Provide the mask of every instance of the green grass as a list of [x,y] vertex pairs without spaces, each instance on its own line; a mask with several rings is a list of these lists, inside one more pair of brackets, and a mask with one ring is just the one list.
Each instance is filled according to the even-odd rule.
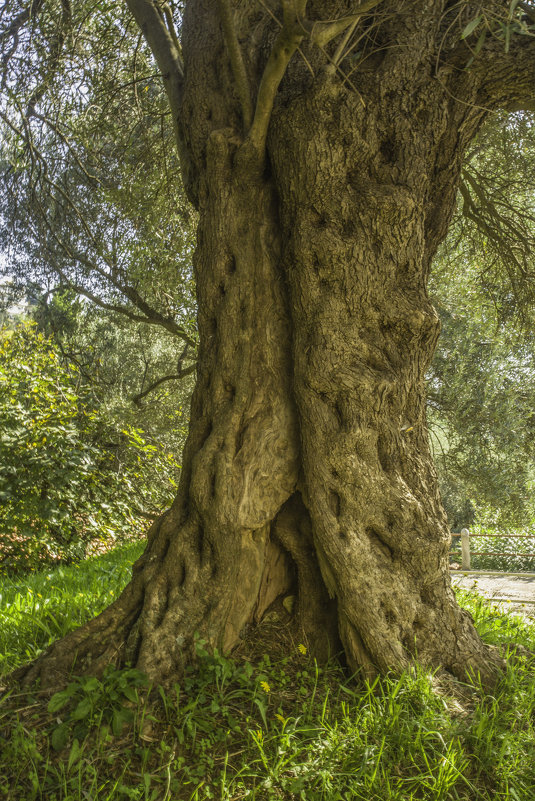
[[131,565],[143,550],[143,543],[137,542],[122,545],[105,554],[74,565],[51,568],[42,572],[19,575],[13,578],[0,575],[0,677],[24,662],[32,659],[53,641],[102,611],[118,594],[130,577]]
[[[320,669],[299,644],[277,661],[265,657],[256,664],[207,653],[199,641],[197,663],[176,686],[165,691],[150,687],[138,671],[109,669],[102,679],[87,677],[73,680],[66,690],[52,697],[7,695],[0,709],[0,799],[63,801],[199,801],[210,798],[219,801],[359,801],[490,801],[496,799],[531,801],[535,796],[535,701],[534,662],[512,661],[492,695],[416,668],[399,677],[388,676],[371,683],[349,679],[336,662]],[[32,655],[65,629],[100,610],[123,585],[136,550],[130,546],[75,567],[32,576],[25,582],[1,582],[2,603],[19,598],[11,610],[3,607],[0,634],[10,668]],[[535,651],[535,627],[516,617],[504,617],[471,593],[458,592],[463,605],[470,608],[483,639],[496,644],[521,643]]]

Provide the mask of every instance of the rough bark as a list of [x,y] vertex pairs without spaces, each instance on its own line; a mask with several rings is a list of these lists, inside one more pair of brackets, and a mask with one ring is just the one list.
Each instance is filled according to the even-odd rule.
[[[192,405],[190,428],[178,496],[170,511],[156,522],[149,533],[148,549],[134,567],[133,579],[119,600],[90,624],[61,641],[30,671],[29,679],[38,674],[44,684],[52,684],[76,662],[75,669],[97,670],[111,658],[133,664],[162,681],[176,674],[192,655],[194,635],[227,652],[234,646],[248,623],[261,618],[266,607],[280,594],[289,591],[293,573],[278,538],[269,534],[279,511],[295,490],[299,467],[298,424],[291,389],[290,325],[283,277],[280,271],[280,238],[277,207],[272,185],[259,174],[250,179],[248,151],[240,152],[226,134],[213,132],[206,153],[207,168],[201,187],[202,203],[195,266],[199,307],[198,323],[200,339],[199,368]],[[292,547],[286,519],[284,540]]]
[[[364,111],[357,97],[327,76],[273,121],[271,146],[282,203],[286,242],[285,263],[289,279],[293,326],[294,386],[299,411],[306,506],[311,514],[315,541],[323,578],[332,596],[337,598],[340,633],[351,667],[363,666],[370,672],[405,668],[415,657],[425,663],[440,664],[459,676],[470,666],[481,671],[489,656],[476,634],[467,614],[457,607],[450,585],[448,571],[449,530],[440,502],[425,422],[425,374],[439,334],[439,321],[425,291],[430,259],[425,247],[425,200],[435,190],[432,156],[445,146],[440,112],[418,127],[415,108],[405,137],[401,135],[408,116],[392,98],[388,110]],[[443,195],[441,214],[449,218],[454,200]],[[440,110],[432,97],[425,104]],[[450,165],[453,175],[458,167],[454,158]],[[305,135],[314,124],[314,138]]]
[[[244,136],[242,110],[247,109],[247,81],[257,89],[279,29],[272,16],[243,1],[232,5],[237,38],[231,45],[243,47],[237,92],[218,13],[222,5],[208,0],[189,1],[183,31],[184,74],[179,127],[189,192],[201,212],[195,263],[199,310],[199,366],[179,492],[172,509],[152,526],[146,552],[134,567],[133,579],[118,601],[93,622],[53,646],[24,676],[50,685],[70,669],[98,671],[110,659],[135,665],[160,682],[176,675],[192,656],[195,633],[214,646],[230,652],[250,624],[258,623],[271,603],[285,593],[297,594],[295,621],[321,658],[336,650],[340,636],[350,666],[368,672],[404,669],[414,659],[464,677],[468,669],[490,682],[502,662],[495,651],[481,642],[467,613],[457,606],[450,584],[447,557],[450,539],[429,449],[425,418],[425,373],[438,338],[439,321],[425,291],[431,261],[452,215],[463,155],[488,112],[480,102],[482,76],[436,60],[444,17],[431,13],[437,3],[409,3],[385,15],[379,43],[353,78],[341,53],[335,66],[322,49],[305,42],[302,56],[290,61],[271,111],[266,153],[259,145],[263,135]],[[309,3],[310,19],[339,17],[355,3]],[[303,34],[296,27],[286,40],[295,49]]]

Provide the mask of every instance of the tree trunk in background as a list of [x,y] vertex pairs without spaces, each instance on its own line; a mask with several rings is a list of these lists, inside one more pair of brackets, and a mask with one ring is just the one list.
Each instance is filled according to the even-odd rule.
[[[406,41],[359,76],[359,91],[307,56],[315,74],[297,57],[289,64],[270,123],[267,162],[260,171],[249,141],[240,136],[239,112],[215,6],[210,0],[191,1],[187,7],[183,36],[186,77],[181,124],[185,133],[189,190],[201,211],[195,265],[199,310],[200,359],[179,493],[172,509],[152,527],[147,548],[122,596],[104,614],[56,644],[25,673],[26,682],[40,676],[44,685],[53,685],[72,667],[94,673],[110,661],[134,664],[159,682],[174,677],[193,656],[194,634],[229,652],[279,595],[296,594],[295,623],[321,659],[338,648],[340,638],[350,667],[368,672],[404,669],[413,660],[445,668],[461,678],[471,669],[490,682],[502,660],[480,640],[467,613],[456,605],[448,574],[449,531],[440,501],[425,422],[425,373],[438,338],[439,322],[425,291],[430,263],[451,217],[463,153],[485,116],[480,107],[458,104],[435,77],[424,20],[398,35]],[[250,74],[261,75],[274,33],[272,19],[241,4],[240,31]],[[470,76],[461,75],[465,94],[470,92]]]

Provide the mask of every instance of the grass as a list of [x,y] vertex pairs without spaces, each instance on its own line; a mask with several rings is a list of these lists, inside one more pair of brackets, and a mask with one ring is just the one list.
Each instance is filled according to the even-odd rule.
[[[0,708],[0,797],[14,801],[127,801],[200,801],[205,799],[267,801],[489,801],[496,799],[531,801],[535,796],[535,703],[534,662],[513,661],[491,696],[474,685],[460,684],[417,668],[399,677],[387,676],[370,683],[348,678],[337,662],[320,669],[301,644],[289,645],[284,657],[253,662],[208,653],[198,642],[198,661],[179,684],[165,691],[149,686],[139,671],[109,669],[103,678],[82,677],[52,697],[6,695]],[[128,546],[80,565],[32,576],[24,582],[3,580],[0,631],[5,668],[11,669],[39,651],[49,640],[102,608],[123,586],[136,548]],[[459,590],[460,602],[470,608],[483,639],[496,644],[520,643],[535,651],[535,627],[518,618],[503,616],[476,596]]]
[[142,553],[143,543],[137,542],[122,545],[102,555],[71,566],[54,567],[41,572],[19,575],[13,578],[0,575],[0,677],[24,662],[32,659],[53,641],[102,611],[117,595],[129,579],[132,562]]

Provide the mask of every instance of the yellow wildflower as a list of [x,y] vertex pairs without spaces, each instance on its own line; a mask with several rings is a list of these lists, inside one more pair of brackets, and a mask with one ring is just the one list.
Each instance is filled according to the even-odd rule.
[[261,681],[260,684],[261,688],[267,693],[270,693],[271,689],[270,686],[267,681]]
[[299,644],[298,647],[299,652],[303,655],[306,655],[307,653],[307,649],[305,645],[303,644]]

